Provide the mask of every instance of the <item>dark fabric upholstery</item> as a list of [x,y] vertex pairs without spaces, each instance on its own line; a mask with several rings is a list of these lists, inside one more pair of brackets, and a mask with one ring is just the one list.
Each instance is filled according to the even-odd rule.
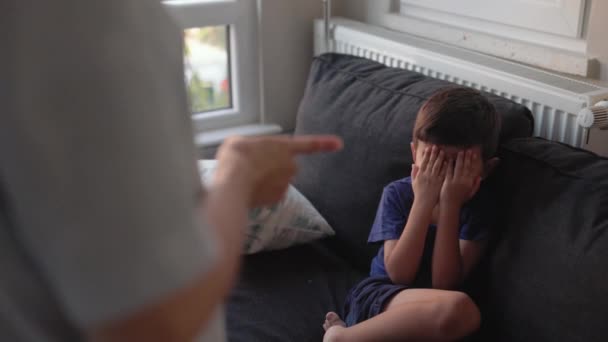
[[[339,134],[345,141],[347,147],[340,153],[300,159],[300,171],[294,183],[322,214],[337,232],[337,237],[330,240],[277,252],[246,256],[238,286],[232,294],[227,308],[229,337],[230,342],[321,341],[323,315],[329,310],[338,310],[342,307],[348,290],[369,271],[369,265],[376,248],[365,245],[382,189],[387,183],[409,174],[411,162],[410,142],[415,117],[420,106],[431,94],[450,83],[429,78],[414,72],[390,68],[369,60],[341,55],[325,55],[314,60],[307,88],[298,116],[296,134],[321,133]],[[503,140],[514,137],[529,136],[532,131],[532,117],[525,107],[492,95],[488,95],[501,113],[504,121]]]
[[237,287],[233,292],[227,307],[227,317],[228,337],[230,342],[282,342],[287,341],[318,342],[322,340],[323,332],[322,325],[326,312],[343,307],[348,290],[366,275],[361,272],[355,271],[349,263],[338,257],[324,246],[322,242],[309,245],[295,247],[285,250],[248,256],[245,261],[242,274]]
[[[367,269],[372,256],[376,253],[377,248],[366,244],[370,228],[383,187],[395,179],[409,175],[412,161],[410,146],[414,122],[419,108],[437,90],[453,84],[406,70],[391,68],[370,60],[345,55],[327,54],[314,60],[306,92],[298,114],[296,134],[315,134],[324,133],[337,134],[345,140],[345,148],[341,153],[306,157],[301,160],[299,173],[293,183],[315,206],[337,232],[335,251],[353,260],[358,268]],[[494,103],[503,119],[502,141],[515,137],[531,136],[533,122],[529,109],[503,98],[488,94],[489,99]]]
[[485,340],[498,341],[604,341],[608,335],[608,272],[608,172],[608,159],[600,158],[591,153],[557,143],[539,139],[518,139],[503,145],[500,155],[503,162],[495,178],[502,201],[502,233],[482,273],[486,281],[484,294],[480,299],[484,321]]

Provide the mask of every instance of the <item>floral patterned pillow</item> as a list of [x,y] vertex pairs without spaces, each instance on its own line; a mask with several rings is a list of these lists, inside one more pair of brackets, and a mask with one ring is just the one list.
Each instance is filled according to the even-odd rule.
[[[294,187],[290,186],[286,195],[278,204],[268,207],[259,208],[251,210],[249,214],[249,223],[247,229],[244,250],[244,254],[252,254],[263,251],[283,249],[296,245],[334,235],[334,231],[309,201]],[[198,162],[202,181],[209,185],[217,164],[216,160],[203,160]]]

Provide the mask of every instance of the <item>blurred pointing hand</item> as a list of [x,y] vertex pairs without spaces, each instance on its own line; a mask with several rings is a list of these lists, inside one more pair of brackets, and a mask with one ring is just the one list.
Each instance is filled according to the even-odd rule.
[[215,184],[230,184],[244,188],[249,196],[250,207],[258,207],[276,203],[283,197],[288,188],[290,181],[297,171],[295,157],[299,155],[338,151],[344,146],[341,139],[335,136],[301,136],[293,137],[280,136],[276,137],[262,137],[248,138],[236,137],[227,139],[220,148],[217,155],[218,163],[214,181]]

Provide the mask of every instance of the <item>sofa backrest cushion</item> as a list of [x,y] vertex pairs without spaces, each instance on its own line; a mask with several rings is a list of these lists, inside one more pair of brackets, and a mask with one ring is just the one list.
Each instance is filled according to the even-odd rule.
[[[339,153],[306,157],[299,161],[300,170],[294,184],[313,204],[336,231],[335,246],[337,252],[343,254],[361,268],[368,268],[371,258],[378,248],[366,244],[367,239],[383,187],[392,181],[410,175],[412,160],[410,146],[414,122],[419,108],[435,91],[453,84],[411,71],[387,67],[371,60],[339,54],[328,54],[316,58],[313,62],[305,94],[299,110],[295,134],[336,134],[344,138],[345,148]],[[532,116],[527,108],[504,98],[488,94],[488,97],[502,115],[503,121],[501,142],[516,137],[530,136],[533,128]]]
[[608,272],[608,164],[608,159],[598,157],[592,153],[554,142],[531,138],[514,140],[503,145],[500,152],[501,166],[494,177],[502,203],[500,235],[492,250],[483,276],[487,278],[485,294],[481,301],[485,330],[493,341],[602,341],[608,336]]

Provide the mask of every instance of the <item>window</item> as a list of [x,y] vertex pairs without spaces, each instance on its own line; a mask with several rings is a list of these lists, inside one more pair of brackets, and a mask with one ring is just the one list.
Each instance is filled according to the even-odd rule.
[[399,14],[392,14],[394,8],[386,9],[383,25],[389,28],[510,60],[570,74],[586,76],[592,71],[592,64],[588,55],[586,24],[589,18],[591,1],[583,0],[461,0],[399,0]]
[[192,113],[197,131],[205,131],[255,123],[259,122],[260,112],[258,47],[257,42],[257,20],[256,1],[248,0],[171,0],[164,3],[177,22],[184,30],[184,52],[185,80],[190,100]]
[[473,25],[478,29],[495,29],[488,26],[484,23],[490,22],[510,28],[514,27],[572,38],[580,38],[583,26],[583,15],[586,0],[515,0],[511,1],[497,0],[463,0],[459,1],[443,0],[401,0],[401,13],[433,21],[448,21],[458,27],[466,24],[468,20],[475,20]]
[[232,108],[231,96],[232,98],[229,60],[230,56],[229,45],[229,26],[217,26],[213,27],[192,28],[184,30],[184,53],[186,80],[192,113],[197,114],[217,110],[223,110]]

